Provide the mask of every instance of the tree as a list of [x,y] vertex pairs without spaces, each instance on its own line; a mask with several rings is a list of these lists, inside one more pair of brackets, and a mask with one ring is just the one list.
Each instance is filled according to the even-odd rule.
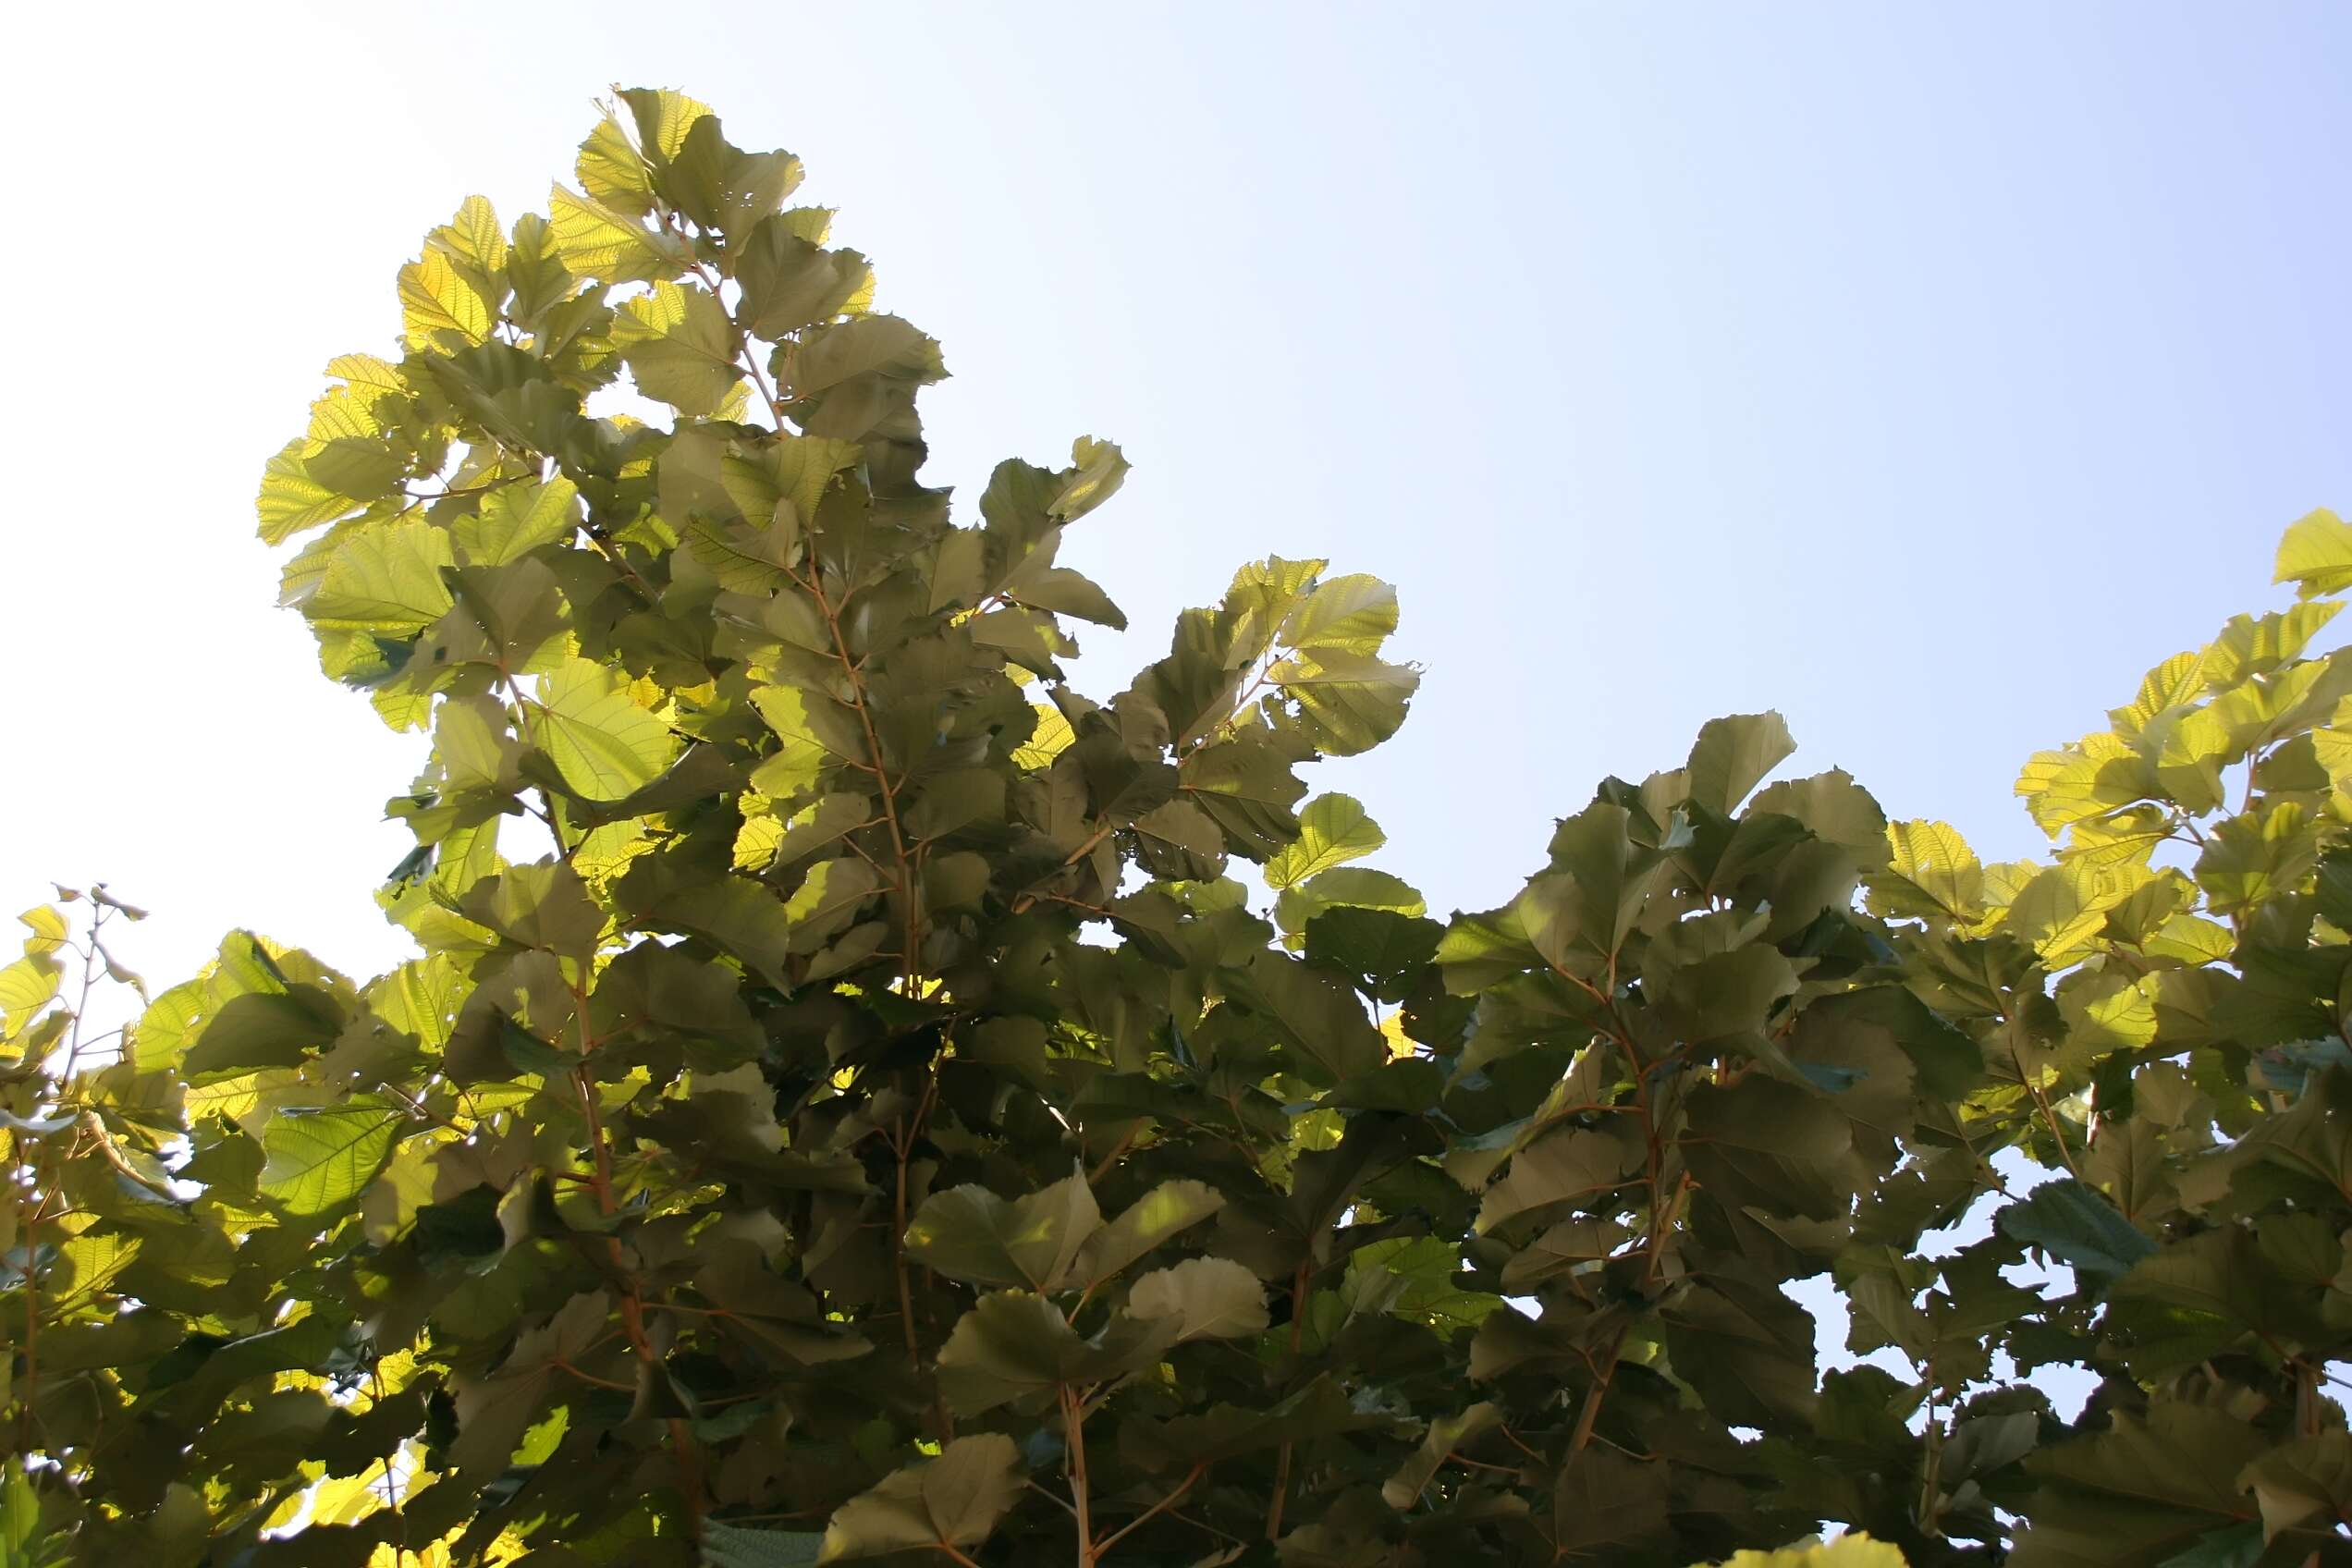
[[[2106,730],[2030,762],[2019,790],[2058,844],[2051,863],[1985,866],[1942,824],[1894,821],[1842,772],[1767,783],[1794,745],[1773,714],[1710,723],[1682,768],[1600,785],[1507,904],[1443,922],[1370,858],[1384,838],[1358,802],[1304,776],[1394,734],[1415,691],[1389,586],[1312,560],[1255,562],[1119,695],[1096,704],[1069,683],[1072,621],[1123,622],[1057,548],[1126,474],[1116,447],[1082,437],[1063,468],[1002,463],[965,524],[920,476],[919,389],[944,374],[938,345],[874,303],[868,264],[790,199],[798,161],[737,150],[700,104],[631,91],[582,146],[574,189],[505,229],[475,197],[401,270],[402,357],[349,356],[263,481],[259,511],[328,673],[428,743],[424,771],[388,805],[418,842],[376,898],[421,955],[365,985],[248,932],[110,1042],[79,1035],[122,904],[102,888],[29,913],[25,956],[0,972],[7,1422],[19,1453],[0,1513],[6,1562],[219,1564],[963,1562],[1686,1564],[1858,1532],[1802,1560],[1842,1564],[2290,1564],[2344,1553],[2352,1455],[2331,1368],[2352,1346],[2342,1241],[2352,1225],[2352,659],[2303,654],[2352,581],[2352,527],[2318,512],[2288,532],[2278,568],[2301,601],[2162,664]],[[1811,1317],[1782,1287],[1829,1273],[1876,1364],[1819,1375]],[[2030,1377],[2066,1363],[2101,1379],[2078,1420],[2059,1417]],[[2035,1256],[2067,1265],[2073,1284],[2030,1289],[2003,1272]]]

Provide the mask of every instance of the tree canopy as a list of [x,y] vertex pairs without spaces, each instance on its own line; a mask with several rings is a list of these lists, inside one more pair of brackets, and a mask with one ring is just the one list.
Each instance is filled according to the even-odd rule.
[[[706,107],[671,92],[629,91],[581,145],[574,183],[508,227],[475,196],[400,271],[398,357],[349,354],[262,483],[259,518],[325,671],[420,741],[423,770],[387,803],[416,845],[374,896],[419,956],[365,982],[249,931],[109,1036],[86,1027],[94,992],[133,986],[105,934],[140,913],[98,887],[29,912],[23,956],[0,970],[0,1397],[16,1454],[0,1498],[0,1563],[242,1568],[485,1564],[1109,1563],[1373,1568],[1432,1563],[2241,1568],[2345,1560],[2352,1469],[2338,1371],[2352,1333],[2352,655],[2309,651],[2352,582],[2352,526],[2314,511],[2277,551],[2295,601],[2161,662],[2101,729],[2028,761],[2017,790],[2052,842],[2047,859],[1986,865],[1942,822],[1893,819],[1844,772],[1782,777],[1795,743],[1776,714],[1710,722],[1681,766],[1599,783],[1494,909],[1440,919],[1378,859],[1384,831],[1324,774],[1396,734],[1416,692],[1390,585],[1317,559],[1254,561],[1117,695],[1079,693],[1076,628],[1124,617],[1059,550],[1127,475],[1118,447],[1082,435],[1062,466],[1000,463],[964,521],[924,478],[918,393],[946,374],[937,343],[876,304],[872,268],[793,197],[799,161],[735,148]],[[1862,1364],[1824,1371],[1793,1282],[1829,1278]],[[2078,1415],[2055,1410],[2036,1375],[2066,1366],[2096,1383]]]

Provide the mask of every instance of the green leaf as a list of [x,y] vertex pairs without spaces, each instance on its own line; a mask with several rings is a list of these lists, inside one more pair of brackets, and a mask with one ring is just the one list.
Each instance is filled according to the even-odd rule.
[[1776,712],[1716,718],[1703,726],[1687,763],[1691,801],[1721,815],[1730,816],[1769,772],[1794,753],[1795,745],[1782,717]]
[[1051,1281],[1049,1289],[1093,1289],[1176,1235],[1219,1212],[1225,1203],[1223,1196],[1203,1182],[1192,1180],[1163,1182],[1087,1238],[1065,1271]]
[[825,1535],[812,1531],[791,1531],[749,1528],[710,1520],[704,1525],[701,1546],[701,1568],[812,1568],[820,1562]]
[[1396,630],[1399,618],[1397,596],[1393,587],[1371,576],[1354,574],[1326,580],[1292,609],[1282,626],[1280,642],[1301,650],[1329,649],[1343,654],[1368,655],[1376,652],[1386,637]]
[[1036,1193],[1008,1202],[979,1185],[964,1185],[931,1195],[917,1211],[906,1230],[906,1256],[949,1277],[973,1284],[1024,1287],[1037,1292],[1060,1287],[1084,1244],[1102,1224],[1100,1215],[1084,1174],[1073,1174]]
[[450,608],[453,600],[441,570],[454,563],[448,533],[427,523],[410,521],[366,525],[342,541],[331,557],[317,588],[300,607],[313,625],[392,632],[423,631]]
[[704,288],[662,281],[650,293],[626,302],[615,319],[614,342],[628,363],[641,391],[677,409],[682,414],[699,416],[715,412],[743,374],[737,361],[738,337],[723,305]]
[[1268,886],[1280,891],[1323,871],[1377,851],[1386,841],[1386,836],[1355,799],[1343,794],[1327,793],[1314,798],[1300,814],[1301,831],[1296,840],[1264,864],[1263,875]]
[[751,334],[771,341],[804,327],[839,317],[873,288],[873,273],[864,257],[852,250],[827,251],[798,233],[790,218],[780,214],[761,219],[745,239],[736,261],[736,275],[741,288],[741,318]]
[[901,1469],[838,1509],[827,1525],[817,1562],[827,1562],[911,1550],[977,1547],[986,1540],[1023,1488],[1019,1452],[1011,1439],[996,1432],[955,1439],[935,1459]]
[[1322,648],[1277,662],[1267,670],[1267,679],[1294,704],[1308,736],[1317,750],[1329,755],[1354,755],[1369,749],[1392,736],[1402,725],[1420,678],[1415,669],[1338,648]]
[[2076,1179],[2064,1178],[2044,1182],[2025,1198],[2000,1210],[1996,1218],[1999,1229],[2011,1238],[2039,1249],[2074,1268],[2094,1292],[2102,1292],[2141,1260],[2156,1252],[2155,1243],[2120,1214],[2110,1200]]
[[478,512],[456,521],[449,534],[469,563],[483,566],[496,566],[517,559],[539,546],[571,539],[579,525],[579,494],[570,481],[559,477],[544,482],[503,486],[484,496]]
[[2123,1563],[2160,1563],[2210,1533],[2255,1517],[2256,1504],[2237,1488],[2236,1476],[2267,1442],[2255,1429],[2223,1411],[2161,1398],[2150,1402],[2144,1416],[2116,1411],[2106,1432],[2040,1447],[2025,1464],[2042,1482],[2009,1561],[2013,1568],[2107,1568]]
[[553,764],[565,784],[584,800],[608,802],[619,800],[655,780],[677,756],[676,739],[659,718],[639,704],[616,673],[598,662],[572,657],[541,680],[538,701],[526,708],[530,738]]
[[2227,914],[2243,912],[2297,888],[2318,863],[2320,843],[2317,831],[2299,802],[2282,801],[2260,815],[2239,815],[2222,822],[2212,832],[2193,870],[2199,885],[2206,890],[2213,913]]
[[1947,824],[1936,821],[1889,822],[1885,833],[1893,856],[1889,874],[1872,879],[1872,909],[1886,915],[1972,921],[1981,913],[1984,887],[1983,866],[1960,834]]
[[1390,1508],[1409,1512],[1420,1500],[1422,1494],[1456,1449],[1507,1422],[1510,1412],[1491,1402],[1478,1402],[1453,1415],[1443,1415],[1432,1420],[1420,1446],[1412,1458],[1382,1484],[1381,1496]]
[[259,1178],[260,1190],[288,1213],[307,1218],[326,1215],[353,1201],[374,1178],[409,1120],[408,1111],[385,1096],[358,1096],[341,1104],[320,1107],[282,1107],[270,1117],[262,1140],[268,1158]]
[[1176,1342],[1203,1338],[1240,1338],[1264,1331],[1269,1321],[1264,1286],[1249,1269],[1231,1259],[1197,1256],[1138,1278],[1131,1288],[1126,1305],[1129,1314],[1139,1319],[1173,1324]]

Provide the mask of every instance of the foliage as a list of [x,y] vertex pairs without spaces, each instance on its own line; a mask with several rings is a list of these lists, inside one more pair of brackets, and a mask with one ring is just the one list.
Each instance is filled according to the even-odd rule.
[[[1116,447],[1082,437],[1065,467],[1000,464],[965,524],[921,472],[917,392],[945,373],[937,343],[874,306],[870,267],[791,196],[798,161],[736,150],[699,104],[632,91],[582,146],[577,184],[508,228],[475,197],[399,272],[400,357],[350,356],[264,478],[259,510],[326,670],[430,744],[423,772],[388,805],[418,844],[376,897],[420,956],[364,985],[246,932],[105,1047],[77,1035],[119,905],[103,892],[29,914],[25,957],[2,971],[7,1420],[27,1464],[5,1497],[6,1561],[194,1564],[1029,1562],[1368,1564],[1758,1562],[2231,1565],[2304,1562],[2352,1514],[2352,1439],[2325,1385],[2352,1343],[2344,1248],[2352,1208],[2352,658],[2304,654],[2352,578],[2352,528],[2314,513],[2280,552],[2301,601],[2161,665],[2106,730],[2031,761],[2019,790],[2057,844],[2050,863],[1983,866],[1948,827],[1893,822],[1843,772],[1767,783],[1793,745],[1774,715],[1710,723],[1683,768],[1600,786],[1508,903],[1441,923],[1370,857],[1385,840],[1359,803],[1303,776],[1390,737],[1415,691],[1388,586],[1311,561],[1257,561],[1108,703],[1068,683],[1073,623],[1123,620],[1057,550],[1127,472]],[[1782,1287],[1829,1273],[1876,1362],[1819,1375],[1811,1317]],[[2062,1420],[2030,1379],[2063,1364],[2101,1379],[2080,1419]],[[2068,1264],[2071,1284],[2015,1283],[2030,1256]],[[67,948],[83,958],[82,998],[59,999]]]

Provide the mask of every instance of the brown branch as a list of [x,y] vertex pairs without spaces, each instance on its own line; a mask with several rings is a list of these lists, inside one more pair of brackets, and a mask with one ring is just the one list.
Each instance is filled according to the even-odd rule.
[[1080,1402],[1067,1384],[1057,1385],[1057,1395],[1063,1415],[1072,1491],[1072,1508],[1077,1545],[1076,1568],[1092,1568],[1096,1551],[1092,1537],[1087,1462],[1083,1431],[1084,1415]]
[[1099,1543],[1093,1555],[1096,1561],[1127,1535],[1180,1501],[1201,1476],[1207,1467],[1204,1462],[1194,1464],[1182,1482],[1170,1493],[1144,1513]]
[[[1287,1498],[1293,1455],[1293,1443],[1286,1441],[1280,1446],[1264,1538],[1272,1541],[1279,1539]],[[1300,1262],[1293,1277],[1288,1354],[1295,1359],[1303,1343],[1304,1312],[1310,1280],[1311,1259]]]

